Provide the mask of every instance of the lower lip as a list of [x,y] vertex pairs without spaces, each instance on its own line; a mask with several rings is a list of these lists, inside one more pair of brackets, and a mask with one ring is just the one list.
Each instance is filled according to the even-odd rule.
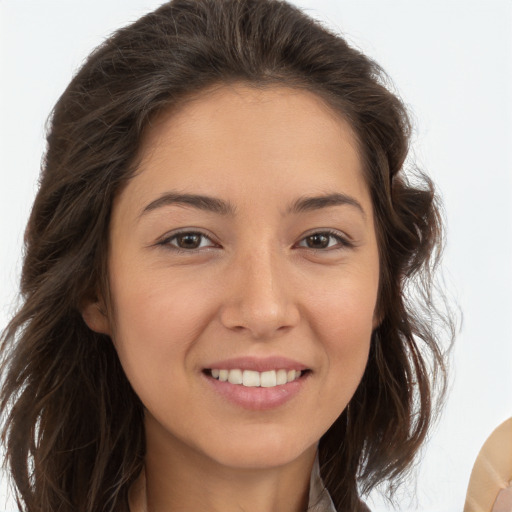
[[248,410],[260,411],[274,409],[284,405],[291,400],[300,392],[308,377],[308,374],[300,376],[302,377],[289,383],[268,388],[264,387],[248,387],[218,380],[208,375],[203,375],[208,383],[215,392],[233,404]]

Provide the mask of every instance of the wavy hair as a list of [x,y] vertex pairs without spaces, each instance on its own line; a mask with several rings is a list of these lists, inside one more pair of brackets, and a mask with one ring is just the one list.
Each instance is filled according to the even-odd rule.
[[341,37],[286,2],[277,0],[173,0],[112,35],[88,57],[56,104],[50,122],[40,184],[26,230],[21,285],[22,305],[2,334],[2,384],[0,401],[6,457],[19,509],[28,512],[115,512],[128,510],[127,491],[143,467],[145,451],[143,407],[126,378],[110,338],[91,331],[80,316],[81,305],[100,291],[108,296],[107,261],[109,222],[113,200],[137,168],[137,155],[143,132],[157,112],[175,107],[206,88],[223,83],[242,82],[257,87],[282,85],[313,91],[350,123],[357,137],[374,208],[381,267],[378,308],[380,323],[373,333],[368,364],[360,385],[346,409],[320,440],[319,455],[322,477],[338,510],[361,510],[360,495],[385,482],[395,485],[409,470],[434,418],[446,385],[446,361],[439,327],[450,318],[439,313],[432,297],[432,280],[443,238],[438,200],[431,181],[420,172],[408,177],[404,169],[411,129],[406,109],[391,89],[382,69]]

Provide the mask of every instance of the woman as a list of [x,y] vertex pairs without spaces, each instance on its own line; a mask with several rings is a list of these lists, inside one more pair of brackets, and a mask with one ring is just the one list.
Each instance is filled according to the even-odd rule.
[[[444,387],[445,364],[432,321],[430,278],[440,251],[441,225],[432,183],[422,175],[411,185],[403,171],[410,128],[403,104],[383,86],[383,73],[377,65],[292,6],[272,0],[182,0],[169,3],[112,36],[90,56],[54,108],[40,187],[26,231],[26,251],[21,286],[25,303],[3,334],[4,373],[2,411],[6,418],[3,437],[20,508],[29,511],[318,510],[366,510],[359,497],[381,483],[396,484],[411,465],[425,437]],[[404,293],[418,283],[417,304],[409,303]]]

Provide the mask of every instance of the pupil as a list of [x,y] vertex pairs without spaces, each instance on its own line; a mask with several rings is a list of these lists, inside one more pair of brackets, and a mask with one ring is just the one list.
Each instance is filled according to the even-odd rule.
[[183,248],[192,249],[199,247],[201,238],[201,235],[197,234],[187,234],[183,235],[180,235],[178,238],[179,246]]
[[320,248],[325,248],[328,246],[329,242],[329,236],[324,234],[316,234],[309,237],[308,238],[308,247],[317,249]]

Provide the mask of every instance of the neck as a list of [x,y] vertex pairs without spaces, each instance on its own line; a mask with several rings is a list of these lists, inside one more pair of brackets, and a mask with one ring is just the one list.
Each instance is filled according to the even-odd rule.
[[296,459],[280,466],[260,468],[237,468],[225,466],[214,461],[177,443],[165,446],[148,439],[144,472],[131,489],[130,504],[130,512],[181,512],[185,510],[202,510],[210,512],[262,512],[301,512],[307,509],[310,476],[317,448],[313,446]]

